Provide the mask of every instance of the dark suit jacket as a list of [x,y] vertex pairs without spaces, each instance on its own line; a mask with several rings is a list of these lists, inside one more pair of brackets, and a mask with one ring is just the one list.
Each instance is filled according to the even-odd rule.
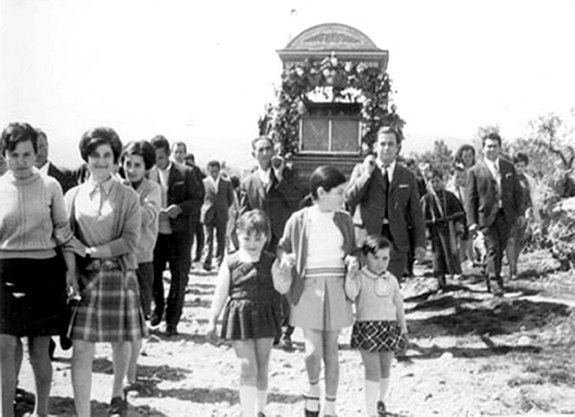
[[[192,223],[200,221],[194,213],[198,213],[203,201],[204,195],[204,190],[202,184],[198,183],[194,175],[189,167],[173,162],[172,163],[168,177],[168,185],[167,206],[174,204],[179,206],[182,212],[178,217],[170,220],[173,233],[191,233]],[[153,167],[149,175],[150,180],[154,181],[160,184],[160,179],[157,167]]]
[[410,244],[408,228],[412,228],[413,238],[416,247],[425,247],[425,227],[421,208],[418,188],[415,176],[406,168],[396,162],[389,194],[389,201],[386,201],[386,193],[381,170],[376,167],[370,177],[366,177],[362,175],[364,168],[362,163],[355,166],[351,176],[350,181],[345,192],[346,201],[352,210],[359,206],[363,224],[368,234],[381,234],[384,218],[384,208],[387,203],[390,231],[395,245],[401,252],[408,252]]
[[[466,212],[469,225],[476,224],[480,227],[490,226],[494,221],[499,210],[498,199],[498,193],[496,180],[487,166],[485,162],[480,160],[468,171],[466,188],[467,200]],[[506,220],[509,225],[513,225],[518,216],[522,213],[523,201],[519,181],[512,163],[499,157],[499,171],[501,175],[501,201]]]
[[64,194],[71,188],[77,185],[71,176],[66,174],[50,162],[48,162],[48,167],[47,174],[57,180],[61,186]]
[[215,188],[210,178],[205,178],[203,182],[205,193],[204,202],[201,209],[201,223],[208,224],[215,222],[226,225],[229,215],[229,208],[232,204],[234,200],[234,193],[232,184],[227,178],[220,177],[217,191]]
[[259,209],[264,211],[270,219],[272,236],[277,241],[281,238],[285,224],[291,214],[299,209],[299,202],[303,196],[301,191],[295,182],[292,171],[285,167],[283,174],[283,179],[280,183],[275,177],[272,169],[272,180],[270,185],[267,190],[259,176],[257,170],[245,178],[242,182],[240,188],[240,212],[242,213],[254,209]]

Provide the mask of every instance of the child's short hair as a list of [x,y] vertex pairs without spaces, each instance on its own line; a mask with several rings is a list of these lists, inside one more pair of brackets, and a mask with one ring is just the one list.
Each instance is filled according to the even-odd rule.
[[258,209],[254,209],[245,213],[241,215],[237,222],[237,231],[247,233],[254,232],[257,234],[264,234],[269,237],[270,235],[270,223],[267,215],[263,211]]
[[310,191],[314,200],[318,199],[317,189],[321,187],[327,192],[346,182],[347,180],[344,174],[334,167],[328,165],[324,165],[317,168],[312,174],[310,178]]
[[385,237],[381,235],[369,235],[365,240],[361,248],[363,254],[366,255],[369,253],[374,254],[380,249],[391,248],[391,242]]

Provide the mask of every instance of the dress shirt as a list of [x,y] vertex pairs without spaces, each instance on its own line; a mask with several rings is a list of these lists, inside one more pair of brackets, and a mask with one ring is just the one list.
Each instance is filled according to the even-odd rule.
[[266,170],[264,170],[260,167],[258,167],[258,174],[262,182],[265,186],[266,188],[268,187],[271,180],[271,168],[269,168]]
[[492,161],[487,158],[485,158],[485,162],[489,170],[495,179],[496,180],[497,188],[497,193],[498,205],[501,209],[502,206],[501,197],[501,176],[499,168],[499,158],[498,158],[494,161]]
[[[163,170],[158,167],[158,174],[160,182],[161,192],[161,210],[167,208],[168,192],[169,185],[168,183],[170,170],[172,166],[172,162],[170,161],[167,167]],[[159,233],[164,234],[171,234],[172,232],[170,223],[169,218],[166,214],[161,212],[159,218]]]
[[391,185],[396,164],[396,160],[393,160],[386,168],[380,160],[379,161],[378,159],[377,164],[381,171],[383,177],[384,173],[385,175],[385,171],[387,171],[388,181],[390,185]]

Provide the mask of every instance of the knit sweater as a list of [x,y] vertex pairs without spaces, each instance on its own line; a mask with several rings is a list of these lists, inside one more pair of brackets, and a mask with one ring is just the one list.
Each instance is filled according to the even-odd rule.
[[[136,190],[140,198],[141,216],[141,231],[136,254],[138,263],[147,263],[153,261],[153,254],[158,235],[159,225],[159,215],[161,204],[161,190],[160,185],[147,179],[143,179]],[[128,183],[124,182],[125,185],[132,186]]]
[[[292,214],[285,226],[283,235],[278,245],[278,252],[291,253],[296,254],[296,264],[293,276],[294,281],[287,296],[292,304],[297,304],[302,293],[303,289],[303,278],[307,265],[308,248],[310,227],[310,213],[313,207],[306,207]],[[354,226],[351,217],[347,212],[341,211],[335,211],[333,219],[335,224],[341,232],[343,236],[343,243],[342,248],[344,257],[355,253],[356,249],[355,244]]]
[[61,187],[54,178],[42,175],[35,168],[30,178],[22,179],[15,178],[12,173],[8,172],[0,178],[0,194],[2,201],[0,205],[0,259],[21,258],[46,259],[55,256],[55,248],[65,243],[72,237]]

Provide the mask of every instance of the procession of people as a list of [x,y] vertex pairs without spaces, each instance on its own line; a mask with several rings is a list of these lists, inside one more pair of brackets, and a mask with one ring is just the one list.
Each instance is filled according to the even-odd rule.
[[[47,417],[52,374],[51,355],[55,341],[72,350],[71,382],[77,416],[90,417],[92,365],[97,342],[111,343],[114,371],[108,415],[127,416],[126,388],[138,382],[138,356],[150,330],[177,337],[191,269],[217,270],[207,340],[229,339],[240,364],[239,391],[243,417],[265,417],[269,380],[269,365],[273,345],[289,349],[294,328],[302,328],[305,350],[306,388],[302,396],[305,416],[335,417],[339,378],[338,339],[342,329],[353,326],[351,346],[359,351],[364,365],[364,391],[366,416],[386,416],[392,357],[404,353],[409,338],[401,287],[412,272],[412,259],[423,263],[429,245],[439,292],[448,290],[448,282],[462,273],[461,262],[474,259],[471,242],[480,235],[484,241],[486,289],[499,297],[505,292],[502,257],[507,253],[511,280],[517,275],[517,260],[523,244],[528,215],[537,222],[538,211],[529,177],[523,172],[529,158],[520,152],[510,161],[501,154],[502,137],[492,132],[482,138],[481,159],[476,158],[474,146],[462,147],[453,164],[454,188],[445,187],[450,173],[432,166],[427,175],[418,178],[400,156],[402,135],[389,126],[380,127],[372,149],[348,177],[332,165],[317,166],[304,188],[284,158],[276,154],[274,140],[264,136],[252,140],[251,151],[257,167],[240,179],[225,172],[222,161],[210,160],[203,174],[183,142],[170,143],[164,136],[124,143],[112,128],[97,127],[81,135],[78,148],[84,163],[77,171],[61,171],[49,161],[47,134],[26,123],[10,123],[2,132],[0,148],[8,170],[0,177],[0,357],[3,416],[13,417],[18,375],[22,358],[22,339],[26,339],[35,380],[35,416]],[[322,363],[325,375],[324,398],[319,383]]]

